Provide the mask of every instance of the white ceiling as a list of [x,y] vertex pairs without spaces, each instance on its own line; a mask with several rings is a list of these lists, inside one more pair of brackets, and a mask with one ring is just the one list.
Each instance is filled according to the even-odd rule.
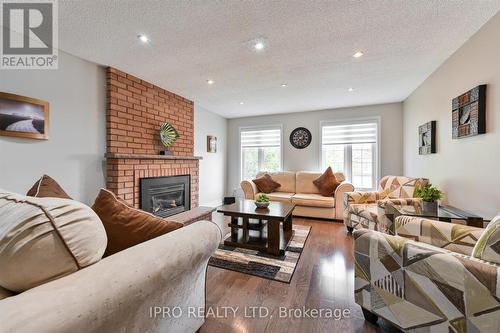
[[[369,0],[363,1],[269,1],[204,0],[182,1],[123,0],[119,1],[75,0],[60,0],[59,5],[59,45],[62,50],[100,64],[114,66],[192,100],[197,104],[227,118],[402,101],[447,58],[500,9],[500,0],[412,1]],[[264,52],[255,53],[248,42],[262,36],[268,44]],[[141,33],[147,35],[151,41],[148,45],[141,44],[136,36]],[[361,49],[366,54],[359,59],[353,59],[352,54]],[[215,83],[210,86],[206,82],[210,77]],[[348,92],[349,87],[355,88],[354,92]]]

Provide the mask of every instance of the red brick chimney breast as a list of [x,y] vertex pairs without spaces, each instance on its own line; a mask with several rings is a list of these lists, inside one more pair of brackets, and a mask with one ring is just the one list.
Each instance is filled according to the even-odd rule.
[[[107,110],[106,122],[107,138],[107,166],[106,170],[107,188],[138,208],[140,204],[140,179],[147,177],[158,177],[191,174],[191,207],[198,206],[199,158],[193,156],[194,150],[194,102],[117,69],[108,66],[106,70]],[[167,149],[173,151],[173,156],[160,156],[158,151],[166,149],[161,143],[159,133],[160,124],[169,121],[178,132],[180,136],[173,146]]]

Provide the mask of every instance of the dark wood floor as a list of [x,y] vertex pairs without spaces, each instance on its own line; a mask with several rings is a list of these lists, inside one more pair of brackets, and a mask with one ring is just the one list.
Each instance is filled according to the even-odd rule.
[[[399,332],[383,320],[379,320],[379,327],[364,321],[361,309],[354,301],[353,239],[347,234],[343,224],[298,218],[294,218],[293,223],[313,226],[291,282],[287,284],[209,266],[207,276],[207,306],[222,311],[224,307],[239,307],[236,316],[232,317],[232,312],[225,318],[208,317],[200,332],[207,333],[239,332],[244,333],[277,332],[297,333],[310,332]],[[280,307],[319,309],[323,308],[336,309],[349,309],[350,316],[341,320],[325,319],[310,319],[280,318]],[[245,317],[245,307],[250,311],[249,307],[266,307],[270,314],[264,318]]]

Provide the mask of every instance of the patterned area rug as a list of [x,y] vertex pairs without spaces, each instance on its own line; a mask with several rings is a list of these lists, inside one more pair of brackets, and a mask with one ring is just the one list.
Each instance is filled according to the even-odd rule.
[[276,257],[268,254],[264,251],[259,251],[227,246],[221,244],[209,261],[209,265],[216,267],[235,271],[256,276],[286,283],[290,283],[294,272],[310,231],[311,226],[297,225],[293,225],[294,235],[283,256]]

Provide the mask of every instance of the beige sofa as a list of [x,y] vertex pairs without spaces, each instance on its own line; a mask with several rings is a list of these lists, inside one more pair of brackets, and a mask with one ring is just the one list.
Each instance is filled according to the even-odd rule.
[[[276,201],[292,203],[296,205],[292,215],[297,216],[330,219],[343,219],[343,193],[354,191],[354,186],[350,183],[345,181],[345,176],[341,173],[334,174],[340,183],[332,197],[325,197],[320,194],[319,191],[313,183],[314,180],[321,176],[322,173],[301,171],[297,172],[291,172],[286,171],[282,172],[267,173],[276,181],[282,185],[274,192],[267,194],[272,201]],[[246,199],[254,200],[260,194],[255,183],[251,180],[242,180],[241,186],[245,194]],[[266,172],[260,172],[257,177],[261,176]]]
[[[38,286],[16,295],[0,290],[0,332],[73,332],[194,332],[200,328],[204,322],[203,311],[205,304],[205,278],[208,260],[217,247],[221,239],[220,229],[214,222],[200,221],[107,257],[96,263],[69,275]],[[200,316],[188,315],[190,307],[197,315],[200,308]],[[162,309],[161,314],[155,314],[155,309]],[[162,310],[170,308],[170,316]],[[174,318],[171,314],[180,314],[180,318]]]

